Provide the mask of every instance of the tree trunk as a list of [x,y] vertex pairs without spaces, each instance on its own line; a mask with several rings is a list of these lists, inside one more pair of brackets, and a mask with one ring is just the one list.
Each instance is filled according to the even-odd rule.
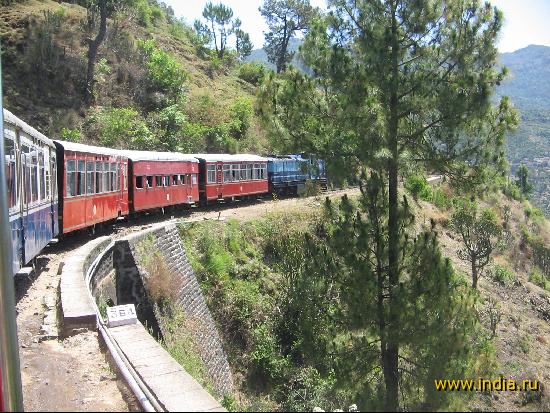
[[472,257],[471,259],[472,273],[472,287],[473,289],[477,289],[478,277],[478,269],[476,264],[476,260],[477,261],[475,257]]
[[288,37],[287,26],[287,22],[286,17],[285,15],[285,19],[283,35],[283,40],[279,57],[276,69],[278,74],[286,70],[286,65],[285,61],[287,52],[288,44],[287,35]]
[[390,90],[390,116],[388,128],[388,140],[391,157],[388,163],[389,198],[388,233],[388,268],[389,290],[388,295],[389,317],[388,342],[386,351],[384,355],[384,374],[386,391],[385,410],[395,412],[398,408],[398,363],[399,345],[397,336],[398,324],[398,315],[399,309],[396,304],[394,295],[399,283],[399,250],[400,246],[399,233],[398,171],[398,50],[397,27],[395,5],[392,5],[392,75]]
[[94,100],[94,90],[95,82],[94,77],[95,69],[95,65],[98,48],[105,38],[106,34],[107,14],[107,7],[106,0],[99,0],[98,2],[100,9],[100,26],[99,31],[95,39],[89,42],[87,75],[85,94],[85,100],[86,104],[91,104]]

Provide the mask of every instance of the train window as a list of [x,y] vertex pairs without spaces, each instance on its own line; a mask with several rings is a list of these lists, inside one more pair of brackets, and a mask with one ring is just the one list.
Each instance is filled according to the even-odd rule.
[[136,176],[136,189],[143,189],[143,176]]
[[260,164],[253,164],[253,179],[255,180],[260,179]]
[[252,180],[253,174],[253,164],[250,163],[246,165],[247,167],[247,180]]
[[155,186],[157,187],[161,187],[163,182],[162,183],[163,179],[162,181],[162,176],[155,176]]
[[264,162],[262,165],[261,163],[261,178],[259,179],[266,179],[267,177],[267,166]]
[[146,179],[147,184],[147,188],[152,188],[153,186],[153,177],[151,176],[147,176]]
[[118,190],[117,185],[117,164],[115,163],[111,163],[110,166],[111,170],[110,175],[110,179],[111,191],[116,191]]
[[76,196],[76,187],[75,183],[76,175],[75,177],[76,171],[76,161],[74,160],[68,160],[66,163],[66,177],[67,193],[67,197],[72,197]]
[[86,183],[86,189],[87,189],[86,193],[89,195],[94,194],[94,179],[95,173],[94,162],[89,161],[87,162],[86,163],[86,174],[87,178]]
[[31,202],[37,202],[39,199],[39,185],[38,166],[39,168],[38,161],[38,150],[36,147],[32,149],[30,160],[30,171],[31,193],[32,195]]
[[223,165],[223,176],[224,182],[231,182],[231,165]]
[[197,174],[193,174],[191,175],[192,179],[192,185],[196,185],[197,183]]
[[45,165],[44,152],[43,148],[37,148],[38,160],[38,175],[39,187],[37,193],[37,200],[45,200],[47,197],[45,189]]
[[180,175],[173,175],[172,178],[172,183],[175,187],[176,186],[180,183],[179,182],[178,176]]
[[95,194],[99,194],[104,191],[103,190],[103,163],[101,162],[96,162],[95,165]]
[[103,192],[109,192],[111,191],[110,184],[110,167],[108,162],[103,162]]
[[85,161],[81,160],[78,161],[77,180],[77,194],[78,196],[86,194],[85,178],[86,172],[85,170],[86,166]]
[[247,169],[246,164],[241,164],[240,169],[240,180],[242,181],[246,180]]
[[170,186],[170,176],[164,176],[163,179],[163,186],[168,187]]
[[[17,205],[17,189],[16,158],[16,154],[14,141],[8,138],[4,138],[5,148],[5,160],[6,176],[7,184],[8,206],[10,209]],[[7,135],[7,129],[6,132]]]
[[180,183],[181,185],[185,185],[186,183],[185,175],[183,174],[181,174],[180,177]]
[[231,181],[237,181],[239,180],[240,170],[240,166],[237,164],[232,164],[231,167]]
[[207,166],[207,183],[210,184],[215,183],[216,181],[216,165],[214,164]]

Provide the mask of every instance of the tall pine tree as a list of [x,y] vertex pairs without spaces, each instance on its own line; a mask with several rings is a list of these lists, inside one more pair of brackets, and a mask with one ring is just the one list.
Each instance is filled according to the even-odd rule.
[[406,291],[401,291],[405,264],[404,228],[401,218],[403,206],[399,201],[398,178],[410,164],[444,173],[452,177],[474,183],[485,179],[488,172],[504,166],[502,145],[505,131],[515,124],[516,120],[506,97],[494,108],[491,103],[492,90],[505,76],[505,71],[496,69],[498,52],[495,45],[502,22],[502,14],[488,4],[472,0],[331,0],[329,17],[316,23],[306,37],[301,52],[305,62],[313,70],[313,77],[291,71],[281,76],[271,76],[262,89],[261,100],[266,123],[284,150],[313,152],[332,162],[332,170],[337,172],[373,170],[386,188],[384,195],[388,214],[376,238],[387,250],[387,262],[381,264],[378,279],[378,331],[381,341],[380,363],[384,378],[385,409],[395,411],[399,408],[400,354],[402,339],[399,329],[402,298]]

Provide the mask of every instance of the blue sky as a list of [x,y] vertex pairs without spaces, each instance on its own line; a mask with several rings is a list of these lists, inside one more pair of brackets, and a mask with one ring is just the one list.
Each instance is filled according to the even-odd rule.
[[[550,0],[490,0],[492,4],[500,8],[505,13],[505,23],[499,43],[499,51],[504,52],[511,52],[532,44],[537,44],[550,46]],[[260,48],[263,44],[263,32],[267,28],[258,10],[263,0],[222,0],[222,2],[233,9],[235,17],[239,17],[243,21],[242,28],[250,34],[255,48]],[[178,17],[183,17],[191,24],[195,18],[201,18],[203,7],[209,0],[163,0],[173,7]],[[326,9],[326,0],[311,0],[311,4]],[[219,0],[214,0],[215,4]]]

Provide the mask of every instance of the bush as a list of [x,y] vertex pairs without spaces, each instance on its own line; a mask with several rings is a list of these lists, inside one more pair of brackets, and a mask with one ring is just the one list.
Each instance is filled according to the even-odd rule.
[[530,272],[529,277],[529,281],[548,291],[550,291],[550,282],[538,267],[536,267]]
[[431,195],[431,188],[427,181],[425,176],[421,175],[412,175],[406,179],[405,183],[405,187],[412,195],[415,200],[418,200],[418,198],[425,200],[429,199]]
[[80,142],[82,138],[81,133],[78,129],[74,129],[64,128],[61,131],[60,135],[61,139],[62,140],[70,142]]
[[156,145],[154,137],[137,111],[132,108],[105,108],[98,113],[92,116],[87,123],[87,127],[94,132],[88,134],[98,136],[99,142],[102,146],[118,148],[138,149],[143,150],[153,149]]
[[500,265],[496,264],[491,268],[489,274],[490,278],[495,282],[503,286],[510,286],[514,284],[517,279],[515,274],[509,269]]
[[264,77],[266,73],[266,67],[259,63],[242,63],[239,69],[239,75],[238,73],[239,78],[243,80],[256,86],[260,84]]
[[170,54],[159,48],[154,40],[138,40],[138,47],[146,66],[149,86],[152,90],[166,94],[170,101],[175,102],[180,99],[183,92],[183,86],[187,79],[187,75],[183,68]]

